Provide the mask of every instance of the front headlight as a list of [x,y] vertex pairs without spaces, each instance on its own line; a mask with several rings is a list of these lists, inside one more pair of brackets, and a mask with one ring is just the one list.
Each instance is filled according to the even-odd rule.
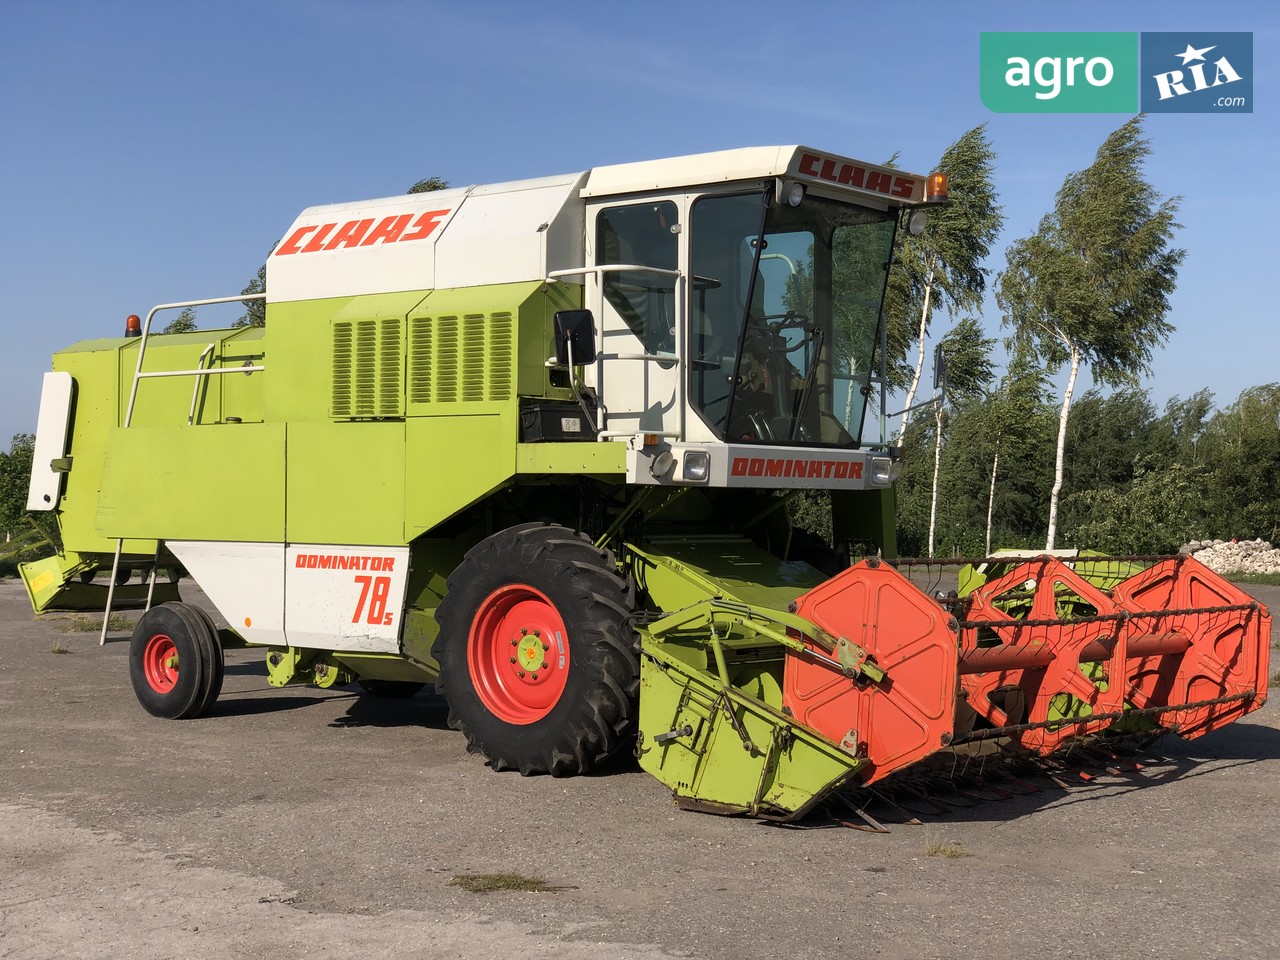
[[875,457],[871,459],[871,483],[879,485],[886,485],[890,482],[892,461],[888,458]]
[[688,482],[704,482],[708,479],[710,459],[708,451],[689,450],[684,452],[682,460],[682,478]]

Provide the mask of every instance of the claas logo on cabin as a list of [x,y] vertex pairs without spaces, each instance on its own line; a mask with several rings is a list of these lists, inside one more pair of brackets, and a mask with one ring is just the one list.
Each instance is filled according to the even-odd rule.
[[797,171],[802,175],[850,187],[907,199],[912,198],[916,185],[915,177],[896,175],[889,171],[876,169],[806,153],[801,156]]
[[275,256],[281,256],[412,241],[427,239],[452,210],[444,209],[425,212],[415,218],[412,213],[388,216],[376,221],[372,218],[347,221],[343,224],[333,223],[305,225],[297,228],[275,251]]

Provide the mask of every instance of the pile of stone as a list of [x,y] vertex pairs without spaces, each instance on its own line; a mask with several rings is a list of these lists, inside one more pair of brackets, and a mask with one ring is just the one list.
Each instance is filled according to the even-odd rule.
[[1252,541],[1216,540],[1192,541],[1181,548],[1181,552],[1194,555],[1196,559],[1218,573],[1280,574],[1280,550],[1260,538]]

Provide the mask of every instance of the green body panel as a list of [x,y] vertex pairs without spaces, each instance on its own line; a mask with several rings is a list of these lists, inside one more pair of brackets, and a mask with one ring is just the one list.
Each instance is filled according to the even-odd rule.
[[563,474],[621,478],[626,469],[626,444],[622,442],[551,442],[547,443],[520,443],[516,450],[516,471],[522,474]]
[[713,596],[783,611],[802,593],[826,579],[819,571],[804,562],[782,560],[743,537],[722,536],[718,537],[674,537],[652,538],[642,547],[630,547],[636,582],[650,597],[659,610],[676,610]]
[[[329,421],[335,383],[335,325],[369,323],[382,332],[400,326],[394,349],[403,365],[403,326],[408,312],[427,295],[424,290],[415,292],[268,304],[267,313],[267,352],[264,393],[266,419],[273,422]],[[401,373],[399,407],[403,408],[403,381]]]
[[406,491],[403,503],[405,542],[427,532],[465,507],[483,498],[509,481],[515,474],[515,452],[518,423],[513,403],[510,413],[501,415],[429,417],[411,419],[406,423],[407,438]]
[[[38,614],[50,611],[103,611],[109,586],[106,582],[84,582],[80,576],[91,576],[98,566],[97,558],[66,552],[60,555],[20,564],[19,571],[34,611]],[[115,588],[113,602],[116,607],[133,608],[145,603],[150,593],[153,605],[181,599],[176,583],[161,579],[151,589],[146,581],[119,585]],[[122,564],[129,570],[128,561],[122,557]],[[144,562],[150,564],[153,558],[146,558]]]
[[303,421],[287,425],[288,464],[285,483],[288,541],[297,543],[398,544],[405,543],[404,522],[406,445],[406,425],[405,421],[331,422]]
[[110,432],[96,522],[97,532],[105,538],[140,536],[159,539],[281,542],[285,535],[285,425],[242,423],[199,426],[165,426],[118,428]]
[[438,676],[438,670],[428,670],[403,657],[392,655],[360,654],[343,652],[331,654],[332,659],[346,668],[353,674],[363,679],[373,679],[412,682],[432,683]]

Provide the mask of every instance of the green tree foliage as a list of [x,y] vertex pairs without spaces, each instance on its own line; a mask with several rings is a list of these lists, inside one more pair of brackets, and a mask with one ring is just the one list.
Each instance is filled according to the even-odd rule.
[[[1227,408],[1215,411],[1208,391],[1171,399],[1159,413],[1144,390],[1089,391],[1075,404],[1067,442],[1067,464],[1062,491],[1061,546],[1119,553],[1169,553],[1192,539],[1227,538],[1280,540],[1280,493],[1274,479],[1280,475],[1280,383],[1246,388]],[[997,495],[988,501],[999,404],[1014,392],[1007,370],[1000,389],[948,407],[938,482],[940,508],[936,523],[937,552],[976,555],[989,551],[984,533],[986,507],[992,508],[991,547],[1035,548],[1044,545],[1043,503],[1051,487],[1057,416],[1041,391],[1030,385],[1003,435]],[[909,555],[927,552],[934,421],[931,411],[919,411],[908,432],[904,471],[898,487],[900,549]]]
[[191,332],[197,330],[196,314],[195,307],[186,307],[177,316],[160,331],[163,334],[171,334]]
[[1165,318],[1184,250],[1171,248],[1178,199],[1162,199],[1143,177],[1142,166],[1151,149],[1141,132],[1141,115],[1123,125],[1103,142],[1090,168],[1068,175],[1058,194],[1054,211],[1043,218],[1036,233],[1013,244],[1007,251],[1008,266],[998,281],[997,300],[1017,333],[1033,340],[1042,359],[1054,369],[1070,364],[1060,410],[1054,486],[1050,494],[1046,548],[1052,549],[1056,539],[1068,418],[1077,376],[1082,365],[1090,366],[1095,381],[1112,387],[1130,383],[1148,369],[1154,348],[1165,341],[1172,328]]
[[28,434],[17,434],[13,438],[8,452],[0,451],[0,542],[20,533],[25,524],[26,506],[35,436]]
[[35,438],[29,434],[18,434],[13,437],[9,451],[0,451],[0,576],[16,575],[18,562],[33,560],[49,555],[57,549],[57,532],[48,513],[35,514],[27,512],[26,508]]
[[886,298],[886,315],[889,319],[890,357],[904,357],[911,342],[918,346],[914,365],[900,364],[890,380],[897,385],[908,384],[905,407],[913,403],[924,362],[926,337],[934,308],[943,307],[952,317],[981,310],[989,270],[984,265],[1003,223],[1003,211],[997,201],[993,175],[995,155],[983,124],[966,132],[945,150],[936,168],[948,175],[950,201],[930,211],[924,231],[916,238],[904,232],[889,279],[890,296]]
[[1068,499],[1075,504],[1078,521],[1073,527],[1063,527],[1071,533],[1074,542],[1113,553],[1130,554],[1172,553],[1189,540],[1201,537],[1207,520],[1204,498],[1208,471],[1179,463],[1159,465],[1143,460],[1136,465],[1132,480],[1126,484],[1081,490]]
[[[987,487],[986,533],[984,540],[984,553],[991,553],[997,493],[1001,477],[1000,468],[1002,453],[1006,466],[1005,487],[1016,487],[1019,473],[1025,473],[1029,455],[1035,451],[1038,439],[1045,435],[1045,400],[1047,377],[1028,338],[1013,337],[1005,343],[1009,353],[1009,362],[996,391],[987,394],[982,404],[976,406],[976,417],[985,433],[984,439],[990,448],[990,469]],[[1015,475],[1010,483],[1010,463]]]
[[438,177],[432,176],[427,178],[418,180],[407,190],[407,194],[413,194],[429,192],[433,192],[449,188],[449,182]]
[[972,318],[964,318],[944,336],[938,346],[939,362],[944,368],[939,372],[945,386],[943,395],[934,406],[933,473],[930,495],[930,513],[927,556],[934,557],[942,450],[949,411],[946,404],[949,397],[961,403],[971,402],[982,396],[993,375],[991,352],[994,341],[985,337],[979,324]]
[[[243,301],[246,312],[232,325],[236,327],[264,327],[266,322],[266,301],[261,299]],[[241,292],[245,295],[266,293],[266,262],[264,261],[257,274]]]
[[1222,537],[1234,536],[1243,539],[1264,538],[1274,543],[1280,540],[1280,422],[1280,382],[1246,388],[1232,404],[1209,420],[1197,445],[1201,463],[1209,470],[1211,481],[1205,493],[1212,499],[1212,510]]

